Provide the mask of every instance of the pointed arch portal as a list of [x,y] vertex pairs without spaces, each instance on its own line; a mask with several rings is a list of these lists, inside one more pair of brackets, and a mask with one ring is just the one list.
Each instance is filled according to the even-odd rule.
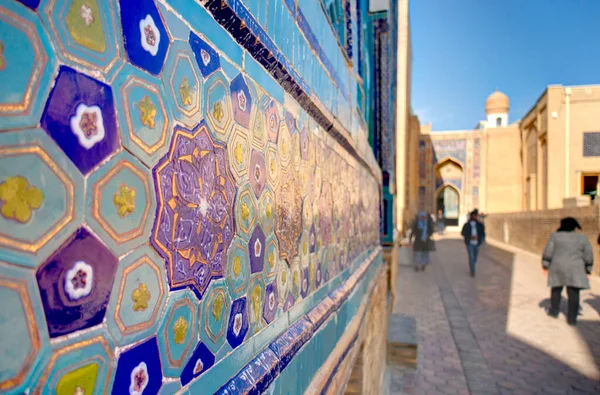
[[446,226],[457,226],[459,221],[460,205],[460,198],[459,193],[457,189],[451,185],[445,185],[438,191],[437,200],[437,210],[441,210],[444,214],[445,222]]

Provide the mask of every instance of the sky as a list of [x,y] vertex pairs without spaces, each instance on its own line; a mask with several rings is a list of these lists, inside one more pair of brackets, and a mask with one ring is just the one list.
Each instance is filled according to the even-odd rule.
[[511,102],[509,117],[511,123],[523,117],[532,107],[548,85],[558,84],[571,85],[600,84],[600,0],[411,0],[410,5],[411,31],[413,61],[412,68],[412,109],[419,117],[421,124],[432,123],[433,130],[448,130],[471,129],[481,120],[485,119],[485,99],[497,88],[507,94]]

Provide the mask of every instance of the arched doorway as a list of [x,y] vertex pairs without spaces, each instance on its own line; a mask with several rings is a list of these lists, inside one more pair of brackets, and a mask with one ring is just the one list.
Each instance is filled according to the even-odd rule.
[[459,222],[460,204],[460,200],[459,193],[456,188],[450,185],[446,185],[440,189],[437,196],[437,210],[442,210],[444,215],[445,221],[446,226],[458,226]]

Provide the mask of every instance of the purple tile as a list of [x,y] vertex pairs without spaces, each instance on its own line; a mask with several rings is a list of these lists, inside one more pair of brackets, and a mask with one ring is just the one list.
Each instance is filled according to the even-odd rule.
[[311,225],[309,232],[309,249],[310,253],[313,253],[317,251],[317,245],[316,241],[317,239],[316,230],[314,222]]
[[309,133],[306,128],[302,128],[301,132],[300,133],[300,152],[302,160],[307,161],[308,161],[309,157]]
[[81,228],[52,256],[43,265],[39,267],[36,274],[49,332],[50,337],[56,337],[99,324],[103,321],[116,271],[118,260],[106,247],[85,229]]
[[291,113],[285,110],[284,111],[284,120],[288,129],[291,135],[297,132],[296,124],[296,120],[295,119]]
[[227,252],[235,233],[233,208],[236,189],[226,157],[225,145],[212,139],[204,121],[191,131],[179,126],[176,127],[170,150],[154,169],[155,188],[157,197],[157,212],[151,242],[167,263],[167,271],[171,289],[175,289],[190,286],[201,298],[212,278],[223,277],[227,258]]
[[215,361],[215,357],[206,346],[204,343],[200,342],[196,347],[189,360],[183,370],[180,379],[183,386],[187,385],[190,382],[201,375],[213,366]]
[[262,272],[264,267],[265,245],[266,241],[264,233],[260,225],[257,224],[252,234],[248,244],[248,249],[251,269],[251,273],[255,273]]
[[288,293],[284,303],[283,308],[284,312],[287,312],[290,308],[294,306],[295,302],[295,301],[294,297],[290,291],[288,291]]
[[301,290],[300,288],[302,298],[305,298],[308,294],[310,287],[310,282],[308,266],[302,270],[302,275]]
[[269,142],[277,143],[278,138],[279,126],[280,120],[277,108],[274,101],[272,100],[266,105],[266,118],[267,134]]
[[216,394],[226,395],[241,394],[263,394],[275,379],[279,372],[279,360],[274,352],[269,348],[267,348],[251,361],[219,390]]
[[46,131],[57,143],[84,175],[88,172],[119,147],[119,141],[112,90],[109,86],[65,66],[61,66],[41,119],[41,125]]
[[241,73],[231,81],[230,88],[234,119],[241,125],[247,128],[250,128],[250,118],[253,102],[252,96],[250,94],[249,89]]
[[249,168],[249,172],[250,184],[254,193],[255,197],[259,200],[264,189],[266,185],[267,179],[267,173],[264,155],[262,152],[256,150],[252,150],[251,155]]
[[155,336],[146,341],[120,354],[117,364],[117,368],[112,390],[112,394],[157,394],[162,386],[162,371],[157,340]]
[[242,344],[249,328],[246,296],[234,301],[231,306],[231,311],[228,324],[227,335],[227,340],[231,347],[235,349],[237,347]]
[[207,43],[194,33],[190,31],[189,42],[197,63],[204,78],[206,78],[215,71],[220,68],[220,59],[218,53]]
[[267,323],[271,323],[274,319],[277,312],[278,306],[278,292],[276,282],[274,282],[267,285],[265,289],[264,303],[263,310],[263,317]]

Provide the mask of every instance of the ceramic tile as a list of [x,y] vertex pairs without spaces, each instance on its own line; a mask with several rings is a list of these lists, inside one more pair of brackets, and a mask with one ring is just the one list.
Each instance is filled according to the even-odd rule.
[[162,385],[162,373],[158,345],[156,336],[149,339],[124,352],[119,356],[116,373],[112,389],[112,394],[121,394],[125,392],[142,394],[143,392],[154,393],[158,393]]
[[231,347],[235,349],[237,347],[241,345],[248,332],[249,326],[248,309],[246,296],[241,298],[234,300],[232,304],[227,329],[227,340]]

